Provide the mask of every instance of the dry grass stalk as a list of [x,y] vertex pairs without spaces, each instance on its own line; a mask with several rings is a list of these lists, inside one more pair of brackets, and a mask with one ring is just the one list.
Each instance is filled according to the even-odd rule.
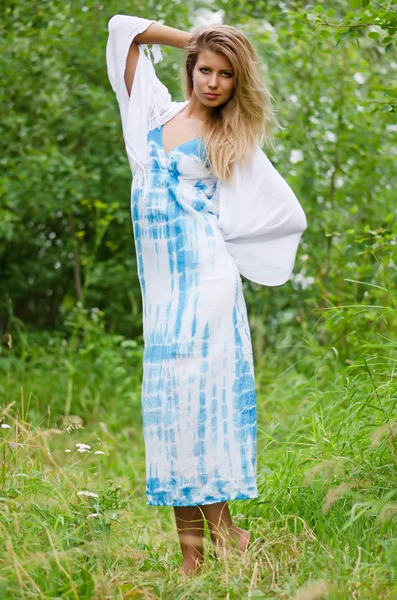
[[386,436],[388,442],[397,437],[397,422],[388,422],[377,428],[373,431],[371,437],[372,443],[372,447],[377,447],[380,443],[383,437]]
[[378,519],[380,523],[384,523],[392,519],[397,513],[397,503],[387,503],[383,508],[380,513],[378,517]]
[[331,508],[333,504],[349,490],[356,487],[356,484],[352,483],[341,483],[341,484],[330,490],[326,496],[323,504],[322,511],[323,513],[327,513]]
[[319,579],[318,581],[313,582],[306,586],[298,590],[294,600],[319,600],[325,597],[326,594],[330,591],[330,587],[328,583]]
[[330,459],[324,460],[310,468],[306,470],[304,480],[304,484],[310,484],[314,480],[315,476],[319,473],[324,469],[327,469],[327,473],[326,478],[330,479],[334,473],[340,471],[343,467],[340,458],[332,458]]

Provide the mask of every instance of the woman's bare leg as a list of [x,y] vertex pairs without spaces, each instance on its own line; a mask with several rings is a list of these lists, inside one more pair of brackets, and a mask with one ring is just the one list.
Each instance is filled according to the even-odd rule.
[[236,526],[232,520],[227,502],[219,502],[214,504],[202,505],[201,507],[210,529],[210,533],[213,544],[217,548],[225,548],[229,546],[231,542],[235,541],[241,551],[246,552],[250,541],[250,536],[249,532]]
[[184,574],[195,573],[204,559],[204,518],[199,506],[187,506],[183,507],[174,507],[174,510],[178,535],[183,557],[183,562],[179,572]]

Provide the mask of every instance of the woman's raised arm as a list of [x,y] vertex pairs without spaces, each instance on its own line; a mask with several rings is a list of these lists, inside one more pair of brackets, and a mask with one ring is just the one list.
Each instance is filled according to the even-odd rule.
[[157,44],[166,45],[179,48],[183,48],[186,47],[192,35],[193,34],[155,22],[150,25],[148,29],[135,37],[135,41],[139,44]]
[[154,122],[158,127],[161,115],[172,109],[174,104],[168,90],[157,77],[149,53],[145,52],[144,47],[148,44],[153,44],[151,53],[156,64],[162,58],[159,52],[159,43],[182,48],[187,45],[191,38],[191,34],[160,24],[152,20],[134,16],[122,15],[114,15],[108,23],[109,34],[106,49],[106,61],[109,80],[118,100],[124,138],[128,154],[136,166],[145,164],[146,154],[146,146],[148,127]]
[[180,48],[186,47],[190,39],[192,34],[153,21],[145,31],[135,36],[130,46],[126,62],[126,66],[124,76],[125,84],[130,95],[139,56],[138,44],[160,44]]

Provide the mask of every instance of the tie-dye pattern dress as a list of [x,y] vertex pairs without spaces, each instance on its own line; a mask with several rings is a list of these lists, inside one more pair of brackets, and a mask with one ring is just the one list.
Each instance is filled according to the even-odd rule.
[[219,227],[219,183],[207,167],[198,138],[175,147],[166,154],[162,145],[162,126],[148,133],[149,157],[145,182],[143,177],[134,178],[131,202],[132,218],[143,306],[144,349],[142,391],[142,411],[146,458],[146,492],[148,505],[188,506],[208,504],[222,501],[257,497],[256,470],[256,397],[251,339],[241,279],[236,263],[227,249]]

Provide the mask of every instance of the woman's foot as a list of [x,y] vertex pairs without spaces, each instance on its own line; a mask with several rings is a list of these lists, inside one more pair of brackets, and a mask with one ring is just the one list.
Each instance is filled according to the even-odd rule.
[[[213,543],[216,549],[215,552],[215,556],[217,559],[221,557],[225,549],[232,549],[237,547],[241,552],[246,552],[250,544],[250,532],[243,529],[233,524],[229,531],[229,538],[228,540],[223,536],[219,538],[212,537]],[[221,550],[221,553],[218,551]]]
[[204,518],[199,506],[187,506],[185,507],[174,507],[178,535],[182,553],[183,560],[179,572],[182,575],[195,575],[204,559]]
[[239,548],[242,552],[246,552],[250,544],[250,532],[234,525],[233,524],[232,528],[235,533],[237,533],[238,538],[238,542]]
[[199,571],[202,565],[203,560],[197,560],[191,559],[193,560],[187,560],[183,561],[182,565],[179,570],[178,569],[179,574],[186,576],[192,576],[196,575]]

